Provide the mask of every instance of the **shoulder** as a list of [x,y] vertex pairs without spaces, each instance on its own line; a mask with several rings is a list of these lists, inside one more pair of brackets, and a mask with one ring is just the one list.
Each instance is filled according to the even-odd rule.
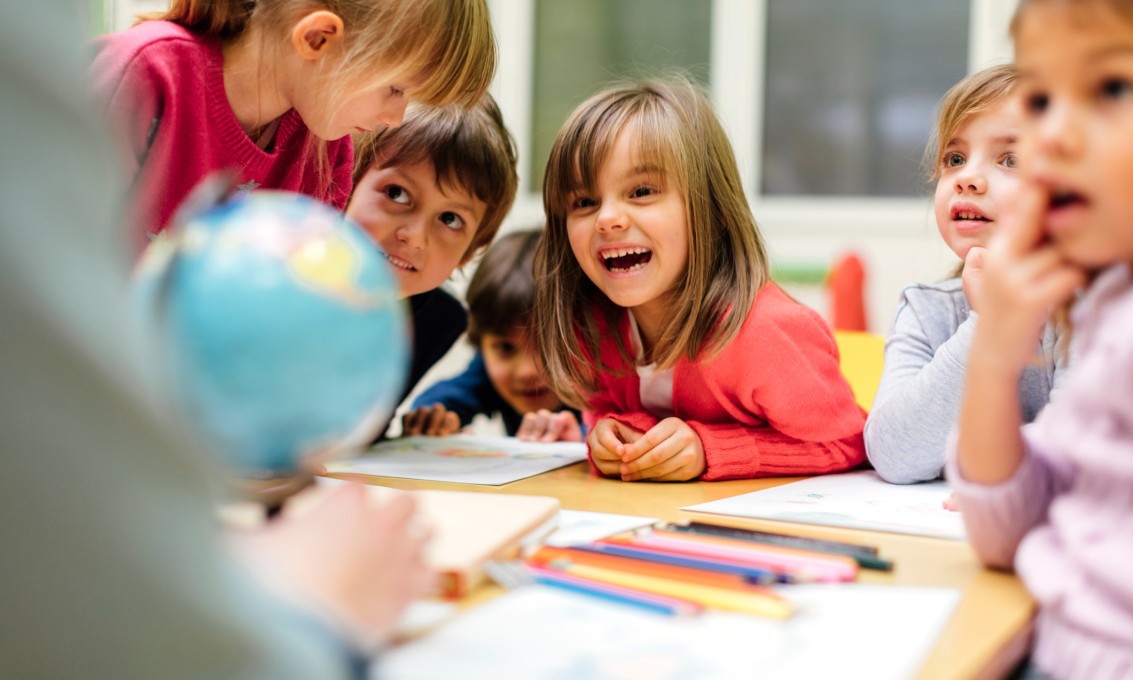
[[967,307],[967,300],[963,290],[962,280],[958,278],[953,278],[931,284],[916,284],[908,286],[902,290],[902,302],[919,307]]
[[213,39],[200,36],[174,23],[163,21],[148,21],[127,30],[98,38],[95,43],[96,52],[91,67],[96,89],[106,96],[114,96],[116,90],[127,82],[160,82],[173,79],[178,74],[191,73],[201,77],[210,61],[219,58],[219,46]]
[[95,65],[116,65],[125,68],[135,65],[156,64],[168,59],[203,58],[207,56],[210,39],[202,37],[175,23],[164,21],[146,21],[127,30],[103,36],[95,40],[96,52]]
[[959,277],[932,284],[919,284],[906,287],[902,292],[895,317],[893,330],[896,335],[914,326],[933,336],[940,336],[941,342],[951,336],[970,316],[971,311]]
[[833,346],[832,336],[827,323],[816,311],[792,298],[775,283],[769,282],[760,289],[742,326],[739,335],[747,341],[762,344],[778,343],[783,341],[794,342],[801,337],[810,337],[820,340],[827,338]]

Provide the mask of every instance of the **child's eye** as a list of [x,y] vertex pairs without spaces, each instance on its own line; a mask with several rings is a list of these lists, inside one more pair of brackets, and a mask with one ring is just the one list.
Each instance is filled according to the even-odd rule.
[[949,152],[951,153],[946,153],[942,160],[943,166],[947,168],[959,167],[965,163],[965,159],[963,155],[957,152]]
[[598,203],[592,198],[584,196],[580,196],[572,199],[570,203],[570,208],[573,210],[580,210],[593,207]]
[[647,185],[643,185],[635,188],[631,193],[631,197],[636,198],[642,198],[657,193],[655,188]]
[[1103,97],[1109,99],[1117,100],[1127,96],[1133,93],[1133,84],[1126,80],[1119,78],[1109,78],[1104,81],[1101,86],[1101,92]]
[[404,96],[405,93],[403,88],[398,87],[393,85],[389,87],[391,96],[400,98]]
[[1046,111],[1049,106],[1049,97],[1046,93],[1036,92],[1025,97],[1024,102],[1025,108],[1027,112],[1033,115],[1037,115]]
[[1000,163],[1005,167],[1011,169],[1017,168],[1018,164],[1017,155],[1012,152],[1007,153],[1001,158]]
[[391,184],[382,190],[385,196],[390,200],[396,203],[407,205],[409,202],[409,196],[407,191],[399,185]]
[[459,230],[465,226],[465,220],[455,212],[447,211],[440,214],[439,219],[440,222],[450,229],[454,230]]

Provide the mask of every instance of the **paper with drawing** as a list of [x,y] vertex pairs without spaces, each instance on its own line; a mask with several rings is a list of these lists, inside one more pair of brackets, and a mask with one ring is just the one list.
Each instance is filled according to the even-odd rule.
[[964,540],[966,536],[960,513],[944,509],[942,504],[952,491],[944,481],[909,485],[886,484],[873,470],[842,474],[820,476],[742,495],[682,508],[690,511],[901,533],[959,540]]
[[455,435],[444,437],[409,437],[383,442],[369,449],[359,458],[327,465],[328,472],[475,484],[498,485],[509,483],[581,461],[587,457],[585,444],[569,442],[543,443],[522,442],[514,438],[492,436]]
[[950,589],[850,585],[791,586],[785,593],[798,605],[798,613],[786,622],[724,612],[711,612],[695,617],[665,617],[624,606],[541,586],[526,586],[474,609],[426,637],[384,654],[373,675],[380,680],[451,680],[455,678],[621,680],[723,680],[761,678],[784,680],[821,678],[895,680],[913,677],[949,618],[960,594]]

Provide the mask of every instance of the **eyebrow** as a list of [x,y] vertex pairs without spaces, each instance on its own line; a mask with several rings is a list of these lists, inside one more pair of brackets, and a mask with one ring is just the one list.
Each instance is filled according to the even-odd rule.
[[1129,56],[1133,56],[1133,46],[1122,44],[1115,44],[1094,51],[1087,55],[1087,60],[1092,62],[1104,60],[1112,57]]

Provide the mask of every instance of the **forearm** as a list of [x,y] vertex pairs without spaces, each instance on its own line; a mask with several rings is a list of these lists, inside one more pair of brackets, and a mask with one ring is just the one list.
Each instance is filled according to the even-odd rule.
[[700,437],[704,447],[707,468],[701,479],[708,481],[728,479],[823,474],[845,471],[858,465],[865,459],[864,444],[860,433],[816,441],[796,438],[766,426],[753,428],[736,424],[707,424],[690,421],[689,424]]
[[957,463],[960,474],[966,479],[977,484],[992,485],[1001,483],[1013,476],[1023,457],[1020,409],[1017,396],[1019,370],[1006,366],[977,339],[969,358],[969,368],[959,425],[957,449]]
[[929,355],[930,347],[922,345],[904,352],[900,346],[887,353],[885,371],[865,428],[865,442],[870,461],[884,480],[894,483],[912,483],[934,479],[941,475],[945,460],[945,449],[947,438],[958,419],[964,389],[967,361],[975,324],[969,321],[959,327],[954,335]]

